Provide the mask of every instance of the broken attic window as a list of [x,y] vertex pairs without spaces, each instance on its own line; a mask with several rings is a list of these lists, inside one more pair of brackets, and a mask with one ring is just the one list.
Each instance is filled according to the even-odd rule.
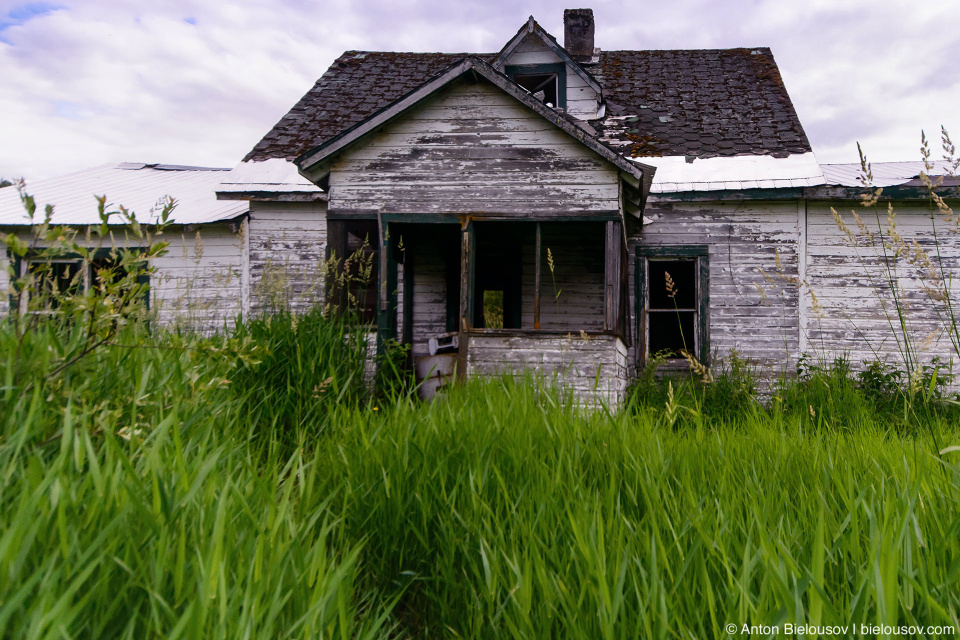
[[514,78],[518,84],[528,90],[535,98],[549,106],[553,107],[558,104],[557,91],[557,74],[531,74],[529,75],[519,75]]
[[551,107],[565,108],[566,104],[566,66],[562,63],[557,64],[543,64],[506,66],[507,76],[529,92],[538,100]]

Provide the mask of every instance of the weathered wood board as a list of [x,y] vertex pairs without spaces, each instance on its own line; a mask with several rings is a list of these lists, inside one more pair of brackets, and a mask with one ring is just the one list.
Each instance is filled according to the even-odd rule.
[[249,229],[250,309],[255,316],[273,309],[285,309],[302,313],[322,300],[324,283],[324,265],[327,239],[326,206],[323,202],[305,203],[255,202],[251,204]]
[[533,214],[610,212],[619,210],[618,171],[603,159],[489,83],[460,80],[340,156],[330,169],[330,210],[420,214],[433,213],[481,215],[495,213],[505,216],[528,217]]
[[594,407],[602,404],[612,409],[618,408],[623,401],[629,378],[626,348],[621,340],[614,336],[569,334],[565,335],[498,335],[494,333],[472,332],[470,338],[470,349],[468,353],[468,376],[516,375],[527,371],[540,377],[564,391],[570,392],[579,404]]

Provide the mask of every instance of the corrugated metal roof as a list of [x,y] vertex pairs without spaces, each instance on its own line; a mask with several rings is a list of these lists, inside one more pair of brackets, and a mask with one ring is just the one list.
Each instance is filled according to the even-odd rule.
[[[925,170],[924,162],[919,161],[911,162],[888,162],[872,163],[871,167],[873,175],[873,187],[884,187],[901,185],[916,180],[921,172]],[[862,170],[860,163],[849,163],[847,164],[827,164],[821,165],[826,184],[851,187],[863,187],[860,178]],[[950,166],[947,162],[938,161],[933,163],[935,168],[927,174],[935,176],[944,175],[949,172]]]
[[261,161],[247,161],[241,163],[223,175],[217,191],[226,194],[251,192],[286,193],[303,193],[324,194],[323,190],[302,176],[293,162],[283,159],[274,158]]
[[657,167],[651,193],[674,193],[692,191],[709,191],[803,187],[824,185],[824,177],[813,153],[808,152],[803,154],[796,154],[783,158],[776,158],[768,155],[721,157],[703,159],[683,156],[647,157],[637,159]]
[[[233,219],[247,212],[250,206],[244,201],[218,201],[215,193],[228,169],[223,169],[156,164],[122,163],[118,165],[105,165],[64,176],[26,183],[26,192],[35,198],[40,217],[46,204],[54,205],[53,223],[69,225],[99,224],[96,196],[106,195],[108,204],[114,205],[109,211],[121,205],[134,212],[140,222],[155,222],[162,206],[157,204],[167,196],[173,197],[178,203],[171,220],[177,224],[198,224]],[[21,225],[30,224],[15,187],[0,189],[0,225]],[[122,224],[119,218],[111,219],[111,224]]]

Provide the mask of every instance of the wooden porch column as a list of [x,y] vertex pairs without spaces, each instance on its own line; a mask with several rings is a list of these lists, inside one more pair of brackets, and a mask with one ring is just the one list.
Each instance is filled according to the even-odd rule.
[[472,328],[474,312],[475,252],[476,242],[474,225],[471,218],[467,217],[461,222],[461,254],[460,277],[460,307],[458,327],[459,341],[457,375],[458,379],[465,380],[466,374],[468,343],[468,331]]
[[538,331],[541,327],[540,315],[541,295],[541,248],[542,244],[541,227],[541,223],[536,221],[535,242],[535,253],[534,257],[535,271],[534,311],[534,329]]
[[380,237],[378,281],[377,330],[377,354],[381,355],[384,351],[385,343],[392,339],[396,340],[397,300],[398,274],[397,265],[393,255],[392,242],[390,235],[390,224],[379,219]]
[[604,331],[615,331],[619,329],[618,320],[620,313],[620,298],[621,288],[620,284],[621,238],[621,221],[608,221],[606,224],[605,245],[604,318]]

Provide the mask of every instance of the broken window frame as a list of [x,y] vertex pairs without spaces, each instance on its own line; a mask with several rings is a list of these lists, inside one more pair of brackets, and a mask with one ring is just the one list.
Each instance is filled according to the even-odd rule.
[[[121,252],[130,251],[141,253],[145,250],[139,247],[124,247],[126,248],[108,249],[103,248],[95,251],[88,260],[84,260],[81,256],[73,253],[42,258],[35,250],[24,257],[15,256],[14,261],[14,271],[18,277],[26,277],[32,265],[55,264],[67,264],[75,267],[82,274],[75,285],[80,289],[76,292],[86,292],[97,284],[97,273],[102,268],[97,265],[106,261],[116,262],[118,267],[121,257]],[[9,301],[9,309],[18,309],[21,314],[52,314],[55,310],[57,296],[50,298],[54,303],[53,307],[40,309],[29,309],[30,296],[28,291],[18,291],[10,294]],[[150,301],[149,288],[144,292],[144,302],[146,309],[150,310]],[[139,283],[149,286],[149,275],[143,274],[138,277]],[[68,290],[61,290],[57,295],[65,295]],[[8,259],[12,259],[9,251],[7,251]]]
[[[566,108],[566,64],[561,62],[553,64],[509,65],[505,67],[506,75],[514,82],[519,84],[518,79],[531,76],[555,76],[556,84],[556,102],[552,105],[556,108]],[[550,102],[546,95],[543,104]],[[531,95],[536,91],[530,91]]]
[[[694,308],[693,337],[694,346],[691,352],[703,365],[708,365],[710,357],[709,330],[709,251],[707,245],[682,245],[678,246],[640,246],[636,248],[635,288],[637,329],[640,366],[644,365],[650,356],[650,285],[649,266],[651,261],[689,261],[695,263],[696,295]],[[683,357],[667,359],[666,366],[674,368],[685,368],[689,365]]]

